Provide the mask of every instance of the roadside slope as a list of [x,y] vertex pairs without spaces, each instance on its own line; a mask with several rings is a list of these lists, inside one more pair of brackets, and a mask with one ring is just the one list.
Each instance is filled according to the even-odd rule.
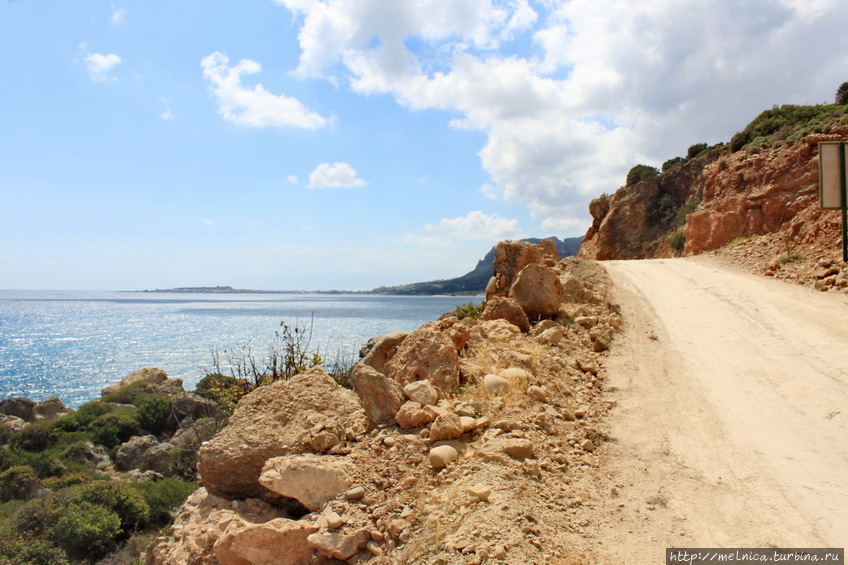
[[641,261],[615,261],[604,263],[615,285],[616,296],[627,324],[608,362],[608,385],[618,389],[611,395],[619,402],[610,419],[611,435],[618,441],[609,444],[607,473],[598,484],[606,509],[594,526],[601,553],[611,561],[636,564],[661,562],[665,547],[844,547],[848,542],[848,368],[848,299],[724,269],[700,258]]

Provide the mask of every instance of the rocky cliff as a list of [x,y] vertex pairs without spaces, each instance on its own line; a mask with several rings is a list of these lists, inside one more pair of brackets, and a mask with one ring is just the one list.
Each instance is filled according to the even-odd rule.
[[[602,196],[589,204],[593,222],[586,235],[579,256],[596,259],[631,259],[696,254],[738,245],[758,257],[754,270],[775,274],[787,264],[797,261],[812,269],[821,261],[831,262],[841,254],[840,216],[838,211],[821,211],[818,194],[818,142],[847,139],[848,131],[843,108],[831,106],[816,107],[784,107],[765,112],[729,144],[715,147],[657,178],[619,189],[615,194]],[[766,120],[785,115],[796,118],[801,110],[812,112],[820,108],[824,117],[818,115],[814,126],[797,123],[786,123],[740,147],[737,139],[750,140]]]

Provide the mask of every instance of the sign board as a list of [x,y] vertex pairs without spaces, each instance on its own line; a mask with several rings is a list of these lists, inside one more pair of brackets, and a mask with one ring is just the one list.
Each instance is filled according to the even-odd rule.
[[840,156],[840,147],[846,147],[839,142],[819,142],[819,188],[821,209],[842,209],[842,172]]

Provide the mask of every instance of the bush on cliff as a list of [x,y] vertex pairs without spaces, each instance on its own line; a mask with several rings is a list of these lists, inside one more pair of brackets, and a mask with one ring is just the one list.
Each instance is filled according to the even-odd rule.
[[647,180],[650,180],[657,177],[660,173],[657,168],[642,164],[639,164],[631,168],[626,177],[626,185],[631,186]]
[[848,113],[846,106],[835,105],[790,105],[774,106],[770,109],[764,111],[759,115],[741,131],[734,135],[730,142],[730,151],[735,152],[744,148],[753,149],[759,147],[767,147],[776,142],[795,139],[813,131],[824,130],[828,121],[844,116]]

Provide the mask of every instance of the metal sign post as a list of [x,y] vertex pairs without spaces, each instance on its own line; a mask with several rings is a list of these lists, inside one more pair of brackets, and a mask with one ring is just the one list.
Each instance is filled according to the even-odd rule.
[[843,262],[848,263],[848,178],[845,173],[848,168],[846,153],[846,142],[819,142],[819,188],[821,205],[822,209],[840,209],[842,224],[842,240]]

